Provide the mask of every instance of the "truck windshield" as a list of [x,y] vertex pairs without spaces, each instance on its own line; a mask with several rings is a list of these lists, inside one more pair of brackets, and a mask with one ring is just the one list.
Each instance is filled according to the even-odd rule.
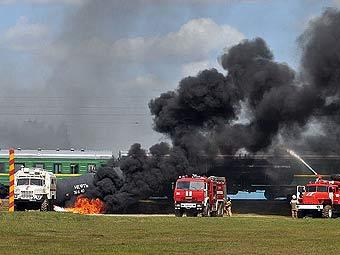
[[328,192],[328,187],[326,186],[318,186],[317,189],[317,191],[322,192]]
[[307,192],[317,192],[315,191],[322,192],[327,192],[328,190],[327,186],[307,186],[306,189]]
[[22,179],[18,179],[17,184],[18,185],[29,185],[29,179],[27,178],[20,178]]
[[193,190],[203,190],[204,188],[204,182],[197,182],[191,181],[193,182],[185,181],[179,181],[181,182],[177,182],[176,188],[178,189]]
[[43,184],[42,180],[40,179],[30,179],[30,185],[42,186]]
[[43,186],[43,180],[39,179],[34,179],[24,178],[20,178],[19,180],[18,178],[17,184],[18,186],[23,185],[30,185]]

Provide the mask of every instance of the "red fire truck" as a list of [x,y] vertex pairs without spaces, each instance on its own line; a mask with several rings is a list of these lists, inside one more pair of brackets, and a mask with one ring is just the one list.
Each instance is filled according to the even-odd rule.
[[216,216],[222,217],[224,212],[224,206],[226,195],[226,181],[225,177],[219,177],[211,176],[209,177],[193,175],[191,176],[180,176],[176,182],[176,185],[174,191],[174,195],[175,215],[180,218],[184,213],[188,216],[194,217],[201,213],[203,217]]
[[317,216],[321,216],[325,218],[331,218],[336,216],[336,214],[340,213],[340,181],[336,178],[330,181],[328,180],[324,180],[319,176],[315,182],[311,182],[305,186],[298,186],[297,188],[298,206],[297,204],[298,213],[298,217],[303,217],[307,215]]

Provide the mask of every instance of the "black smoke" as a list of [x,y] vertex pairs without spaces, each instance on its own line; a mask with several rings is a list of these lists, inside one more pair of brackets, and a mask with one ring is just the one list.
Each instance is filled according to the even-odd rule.
[[[151,100],[149,106],[154,118],[154,129],[170,137],[175,144],[193,152],[201,151],[205,155],[213,148],[216,153],[233,153],[242,148],[254,152],[268,148],[281,129],[295,126],[304,127],[317,109],[324,105],[324,99],[309,84],[298,84],[295,72],[285,64],[275,62],[272,53],[263,39],[257,38],[253,40],[245,40],[232,48],[221,58],[222,65],[227,72],[227,75],[221,74],[214,69],[202,71],[195,77],[187,77],[181,81],[177,90],[168,92],[155,99]],[[241,108],[241,104],[248,115],[247,124],[237,122]]]
[[315,134],[307,139],[307,143],[313,151],[328,153],[338,153],[340,148],[340,130],[339,128],[340,120],[340,42],[338,39],[340,36],[340,14],[338,10],[329,8],[325,11],[322,16],[311,21],[307,30],[300,36],[299,40],[302,50],[302,58],[301,62],[302,68],[302,74],[310,85],[324,98],[325,102],[316,117],[321,128],[321,134]]
[[[97,174],[96,191],[90,196],[103,198],[111,212],[123,211],[136,202],[153,194],[165,192],[165,187],[179,175],[194,173],[206,173],[207,169],[201,163],[210,159],[212,163],[218,154],[234,154],[241,149],[254,153],[287,146],[324,154],[339,150],[340,134],[340,111],[340,40],[340,13],[333,9],[328,9],[318,18],[310,22],[309,26],[298,40],[302,49],[301,70],[295,71],[286,64],[275,61],[273,53],[262,38],[246,40],[231,48],[221,57],[221,63],[226,73],[221,73],[214,69],[201,71],[196,76],[184,78],[180,81],[177,90],[169,91],[150,101],[149,107],[154,120],[154,129],[171,139],[173,145],[159,144],[151,147],[149,156],[138,143],[132,146],[126,159],[114,162],[120,168],[124,178],[113,173],[113,164],[104,169],[99,170]],[[310,130],[313,125],[317,127],[311,133]]]
[[106,166],[99,169],[95,176],[95,188],[88,191],[86,195],[91,198],[99,198],[106,203],[106,213],[127,212],[129,208],[141,199],[145,199],[152,195],[158,195],[171,194],[171,184],[170,180],[175,180],[180,175],[189,174],[190,167],[187,158],[181,149],[177,147],[170,148],[169,144],[163,143],[153,145],[150,150],[151,155],[147,155],[146,151],[142,149],[140,144],[135,144],[131,146],[127,158],[120,160],[116,160],[112,159]]

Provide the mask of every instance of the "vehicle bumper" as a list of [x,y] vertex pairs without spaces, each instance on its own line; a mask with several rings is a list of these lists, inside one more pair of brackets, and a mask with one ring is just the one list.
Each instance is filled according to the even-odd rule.
[[297,210],[319,210],[319,211],[323,210],[323,205],[309,204],[301,204],[297,205]]
[[32,203],[30,202],[35,203],[42,203],[43,201],[43,199],[37,200],[39,199],[33,199],[35,198],[31,199],[23,199],[19,198],[14,200],[16,204],[17,203],[28,203],[28,202]]
[[191,209],[196,210],[202,210],[203,206],[201,203],[176,203],[175,205],[175,209],[178,210],[182,209],[191,210]]

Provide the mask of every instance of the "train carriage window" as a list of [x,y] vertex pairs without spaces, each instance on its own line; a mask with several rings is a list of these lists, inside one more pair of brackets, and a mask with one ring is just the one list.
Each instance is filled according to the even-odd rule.
[[93,173],[96,172],[96,165],[94,164],[88,164],[88,171],[89,173]]
[[62,173],[62,164],[58,163],[54,163],[56,164],[53,164],[53,173],[56,174]]
[[5,167],[5,163],[0,163],[0,173],[5,173],[6,171]]
[[44,168],[44,163],[36,163],[35,166],[37,168],[45,169]]
[[79,172],[79,164],[72,163],[71,165],[70,163],[70,173],[73,174],[78,174]]
[[15,163],[14,165],[15,169],[15,173],[16,172],[22,168],[23,167],[25,167],[25,164],[23,163]]

